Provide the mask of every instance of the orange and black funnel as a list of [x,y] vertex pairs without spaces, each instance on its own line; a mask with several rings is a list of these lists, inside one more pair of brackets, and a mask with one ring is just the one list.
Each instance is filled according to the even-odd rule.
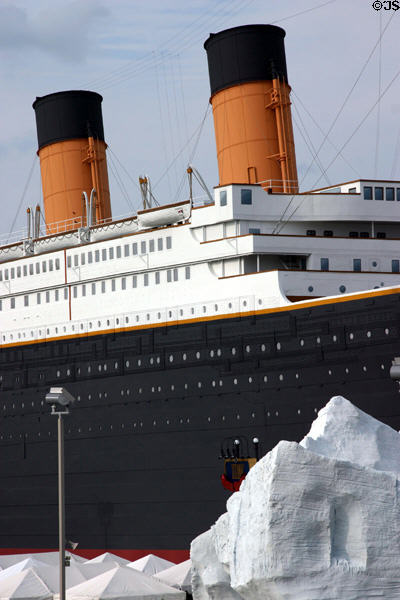
[[288,84],[284,42],[285,33],[283,29],[270,25],[248,25],[230,29],[211,35],[204,44],[208,59],[211,93],[216,138],[220,185],[260,183],[267,191],[291,193],[298,191],[297,173]]
[[86,192],[89,198],[91,190],[95,189],[95,204],[91,221],[97,222],[111,217],[110,199],[103,125],[101,106],[102,98],[99,94],[88,91],[64,91],[37,98],[33,105],[36,115],[36,119],[44,204],[45,217],[48,233],[73,229],[88,222],[82,192]]

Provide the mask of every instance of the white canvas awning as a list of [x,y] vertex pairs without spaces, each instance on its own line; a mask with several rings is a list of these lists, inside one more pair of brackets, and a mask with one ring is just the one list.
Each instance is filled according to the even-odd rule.
[[16,573],[5,578],[0,581],[0,600],[8,600],[12,599],[17,600],[52,600],[53,594],[37,574],[33,571],[32,567],[26,570]]
[[156,574],[156,578],[166,583],[172,587],[176,587],[185,591],[191,593],[192,589],[191,582],[191,561],[189,558],[188,560],[173,566],[167,569]]
[[149,554],[135,561],[131,562],[126,566],[128,566],[140,571],[149,575],[153,575],[172,566],[175,566],[175,563],[161,558],[153,554]]

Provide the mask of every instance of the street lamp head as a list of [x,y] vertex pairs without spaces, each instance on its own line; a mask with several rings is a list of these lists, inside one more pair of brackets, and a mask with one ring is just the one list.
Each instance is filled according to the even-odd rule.
[[49,393],[45,397],[46,402],[51,405],[58,405],[61,407],[67,407],[71,405],[75,402],[75,398],[63,387],[51,387]]

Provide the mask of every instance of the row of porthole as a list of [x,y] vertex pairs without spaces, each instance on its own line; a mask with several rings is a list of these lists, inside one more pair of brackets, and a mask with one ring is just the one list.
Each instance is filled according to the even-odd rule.
[[[190,424],[190,418],[189,417],[185,418],[179,418],[179,424]],[[132,422],[132,428],[143,427],[144,424],[142,420],[138,422]],[[9,439],[13,439],[13,433],[6,436],[3,433],[0,437],[0,440]],[[162,425],[163,423],[156,420],[153,420],[152,424],[154,427],[158,425]],[[174,424],[171,419],[167,418],[165,421],[166,425]],[[98,429],[100,431],[108,429],[99,424]],[[241,419],[241,417],[239,413],[235,415],[237,421]],[[111,431],[114,430],[114,425],[110,423],[109,428]],[[251,415],[252,419],[256,418],[256,413],[252,412]],[[224,415],[220,417],[222,421],[226,421],[226,416]],[[209,415],[206,420],[211,423],[212,419]],[[125,429],[125,424],[123,423],[120,425],[121,429]],[[87,429],[90,433],[93,429],[90,425]],[[77,431],[78,433],[82,433],[82,428],[78,428]],[[54,432],[49,431],[48,436],[54,435]],[[41,437],[41,432],[37,432],[37,437]],[[67,432],[69,434],[73,433],[70,428]],[[23,438],[23,435],[19,433],[19,438]],[[27,438],[29,434],[24,434],[24,437]]]
[[[274,411],[276,412],[272,413],[269,411],[266,412],[267,417],[276,416],[278,417],[279,415],[279,411]],[[301,415],[301,409],[297,409],[297,414],[300,415]],[[314,413],[318,413],[318,409],[316,408],[314,408]]]

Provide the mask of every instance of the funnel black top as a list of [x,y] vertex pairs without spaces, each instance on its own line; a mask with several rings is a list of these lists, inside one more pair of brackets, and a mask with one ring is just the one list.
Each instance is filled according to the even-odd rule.
[[270,80],[278,77],[287,83],[287,73],[284,43],[285,31],[279,27],[271,25],[246,25],[225,30],[216,34],[210,34],[204,45],[207,52],[210,80],[211,96],[222,89],[245,82],[264,80]]
[[50,94],[42,97],[38,97],[33,104],[36,116],[37,132],[39,149],[49,144],[76,138],[87,138],[89,135],[104,141],[104,135],[101,106],[102,96],[94,92],[78,90],[80,91],[67,91]]

